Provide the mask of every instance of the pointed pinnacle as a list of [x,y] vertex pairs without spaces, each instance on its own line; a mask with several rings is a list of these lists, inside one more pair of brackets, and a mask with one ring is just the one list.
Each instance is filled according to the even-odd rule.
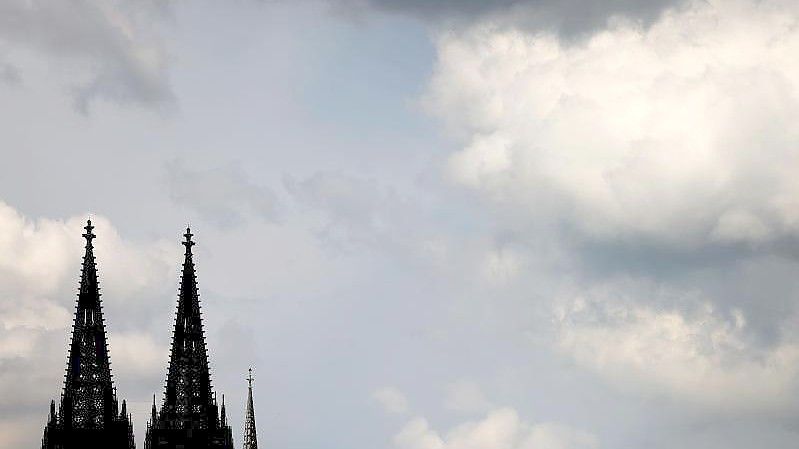
[[193,234],[191,232],[190,227],[187,227],[184,236],[186,240],[182,243],[186,248],[187,254],[191,252],[191,247],[196,243],[192,241]]
[[87,244],[90,245],[92,244],[92,240],[97,236],[92,232],[95,227],[92,224],[91,219],[87,219],[87,224],[84,228],[87,232],[82,236],[87,240]]

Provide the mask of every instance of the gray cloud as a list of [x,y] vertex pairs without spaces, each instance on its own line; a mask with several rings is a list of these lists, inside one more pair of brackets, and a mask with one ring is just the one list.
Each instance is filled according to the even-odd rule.
[[194,211],[199,217],[219,227],[227,228],[241,224],[245,218],[252,216],[268,221],[275,221],[278,217],[278,198],[269,188],[252,183],[243,169],[238,164],[232,163],[225,166],[203,170],[194,170],[185,166],[181,160],[172,160],[165,165],[167,186],[170,198],[176,203]]
[[169,103],[174,100],[168,81],[166,54],[158,37],[156,24],[166,15],[168,1],[157,0],[133,3],[120,1],[105,2],[92,0],[73,2],[61,0],[47,1],[3,0],[0,4],[0,43],[32,51],[42,56],[65,72],[75,72],[74,84],[75,108],[86,114],[92,102],[101,99],[127,104],[136,104],[149,106]]
[[402,207],[402,202],[392,190],[386,188],[374,179],[364,178],[336,172],[319,172],[301,181],[289,175],[284,177],[284,187],[300,204],[322,214],[325,220],[319,231],[319,235],[327,241],[336,245],[357,243],[373,245],[385,238],[392,238],[393,230],[402,225],[402,217],[398,209]]
[[552,31],[567,37],[578,36],[604,27],[611,18],[620,17],[648,24],[657,18],[667,8],[683,4],[684,0],[611,0],[607,1],[557,0],[498,0],[492,1],[470,0],[443,0],[433,1],[417,0],[403,1],[381,0],[332,0],[333,4],[345,11],[357,11],[365,6],[376,8],[383,11],[408,14],[428,20],[469,23],[475,21],[491,20],[497,23],[515,24],[530,29]]
[[9,84],[13,85],[21,83],[21,75],[19,70],[16,66],[0,61],[0,81]]
[[[213,103],[195,76],[204,71],[247,101],[230,101],[223,114],[187,112],[176,127],[154,127],[153,147],[167,160],[176,138],[189,148],[211,127],[252,131],[224,155],[243,163],[217,168],[147,159],[130,178],[115,178],[109,164],[143,158],[131,148],[151,122],[122,117],[56,141],[82,144],[103,131],[111,134],[97,148],[121,142],[113,156],[80,159],[64,178],[34,185],[22,163],[11,167],[24,189],[8,182],[9,192],[28,191],[27,212],[60,217],[79,200],[98,205],[133,239],[147,239],[184,220],[187,210],[219,226],[200,233],[200,272],[216,386],[226,391],[231,422],[240,423],[246,366],[257,365],[259,436],[279,447],[391,447],[415,448],[510,447],[569,447],[568,442],[604,448],[793,448],[796,440],[797,295],[799,291],[792,179],[773,170],[792,170],[794,94],[773,78],[748,78],[759,69],[733,71],[758,57],[772,74],[794,73],[793,49],[778,37],[784,10],[775,1],[771,24],[744,2],[735,2],[718,23],[732,25],[721,39],[712,25],[683,42],[685,24],[709,24],[703,15],[650,21],[648,13],[631,13],[651,28],[612,25],[587,46],[533,33],[529,4],[492,8],[464,1],[465,13],[456,13],[454,3],[374,3],[370,6],[476,25],[437,36],[438,57],[428,103],[464,146],[444,164],[451,184],[437,179],[418,190],[409,187],[419,171],[437,178],[440,160],[422,153],[452,147],[432,138],[398,155],[380,145],[398,134],[419,132],[400,118],[391,122],[393,133],[365,140],[346,118],[359,112],[378,119],[386,110],[360,110],[347,102],[322,105],[343,111],[325,123],[324,139],[340,143],[322,156],[312,142],[294,152],[248,152],[249,143],[308,124],[288,114],[282,122],[255,120],[243,129],[239,117],[266,117],[278,101],[249,101],[253,88],[269,91],[254,68],[238,58],[242,71],[217,71],[219,51],[238,54],[240,40],[302,43],[286,51],[303,62],[310,51],[320,77],[367,83],[388,61],[363,57],[363,66],[345,74],[327,71],[388,35],[398,51],[419,29],[395,14],[371,28],[326,23],[307,34],[246,26],[262,19],[242,7],[219,20],[219,4],[187,3],[181,44],[191,45],[213,22],[224,38],[208,48],[196,44],[198,71],[175,73],[181,92],[195,84],[196,105]],[[19,323],[33,320],[28,314],[11,315],[2,308],[49,310],[36,292],[51,279],[66,279],[56,310],[70,312],[79,253],[63,258],[50,234],[34,233],[28,241],[49,243],[8,265],[39,268],[40,274],[0,269],[0,316],[14,322],[12,330],[0,326],[0,351],[38,349],[42,360],[0,355],[0,396],[11,398],[0,410],[0,447],[34,445],[63,365],[68,326],[28,333]],[[137,435],[141,439],[151,394],[162,382],[176,279],[157,256],[136,257],[122,247],[99,256],[119,392],[137,402]],[[265,180],[284,170],[308,173],[284,181],[286,203],[275,226]],[[698,135],[720,143],[706,166],[684,142]],[[91,196],[72,179],[102,175],[103,193]],[[398,389],[379,398],[387,409],[406,413],[382,416],[370,394],[385,384]],[[640,110],[636,101],[655,107],[648,126],[628,125]],[[693,73],[693,63],[718,60],[728,54],[733,62]],[[165,173],[167,189],[135,189]],[[30,116],[9,114],[10,130],[23,129]],[[49,147],[38,132],[22,136],[30,147]],[[326,100],[310,95],[300,101],[314,111]],[[35,368],[48,377],[37,384],[23,377]],[[72,124],[61,115],[52,116],[53,130]],[[165,259],[170,271],[179,267],[179,253]],[[307,92],[304,77],[293,74],[299,91]],[[427,263],[411,266],[407,259],[420,254]],[[705,111],[697,98],[711,99],[715,107]],[[608,136],[638,134],[622,144]],[[615,157],[618,148],[633,149],[627,157]],[[42,154],[42,159],[62,161],[55,152]],[[21,236],[0,257],[13,255]],[[411,60],[423,67],[430,54]],[[639,82],[649,69],[654,82]],[[79,240],[79,222],[69,235]],[[97,244],[111,242],[105,230]],[[168,236],[173,253],[181,248]],[[330,244],[348,251],[325,251]],[[59,197],[46,195],[58,185]]]
[[[799,346],[794,328],[799,312],[795,277],[799,231],[797,185],[788,167],[796,166],[797,129],[792,119],[799,107],[794,87],[799,71],[790,56],[796,51],[795,12],[783,2],[739,2],[736,7],[699,2],[653,21],[647,29],[619,22],[584,41],[565,46],[559,38],[520,27],[498,27],[487,15],[458,33],[442,32],[437,42],[438,58],[426,100],[428,106],[465,145],[449,158],[447,172],[453,184],[469,188],[497,219],[498,228],[513,230],[516,239],[531,244],[515,246],[529,265],[503,270],[515,296],[524,285],[518,278],[531,273],[531,262],[543,258],[529,249],[544,241],[555,242],[566,260],[558,287],[543,295],[555,310],[554,347],[581,367],[630,395],[666,397],[697,413],[755,413],[764,410],[793,414]],[[728,44],[738,38],[749,45]]]

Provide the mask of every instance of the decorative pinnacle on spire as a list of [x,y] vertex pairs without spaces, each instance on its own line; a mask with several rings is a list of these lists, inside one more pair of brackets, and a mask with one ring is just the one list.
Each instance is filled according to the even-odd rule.
[[182,243],[186,248],[186,254],[191,254],[191,247],[195,245],[195,242],[191,241],[194,234],[191,233],[190,227],[187,226],[185,235],[184,236],[186,240]]
[[252,383],[254,379],[252,376],[252,368],[249,368],[248,370],[249,374],[246,380],[248,381],[249,387],[251,390],[252,388]]
[[92,224],[91,219],[87,219],[87,225],[83,228],[87,231],[83,235],[87,242],[87,246],[92,246],[92,240],[97,236],[92,232],[95,227]]

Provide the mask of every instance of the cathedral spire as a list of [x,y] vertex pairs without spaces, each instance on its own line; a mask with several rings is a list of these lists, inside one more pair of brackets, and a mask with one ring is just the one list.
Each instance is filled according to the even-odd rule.
[[83,236],[86,241],[75,317],[64,389],[65,414],[70,424],[80,428],[100,428],[112,415],[112,404],[115,398],[113,387],[96,267],[93,251],[94,227],[88,219]]
[[179,292],[178,304],[166,388],[165,405],[167,414],[177,427],[191,427],[196,426],[213,427],[216,419],[211,410],[213,406],[207,352],[203,328],[192,248],[195,244],[191,230],[187,227],[183,244],[185,248],[184,260]]
[[253,402],[252,387],[253,380],[251,367],[247,378],[248,384],[248,396],[246,410],[245,425],[243,445],[243,449],[257,449],[257,435]]
[[[43,447],[77,447],[88,444],[80,438],[90,438],[95,442],[101,442],[111,449],[132,447],[133,439],[127,437],[131,428],[127,417],[122,418],[117,413],[117,398],[112,379],[95,259],[93,251],[94,229],[92,222],[88,219],[83,236],[86,240],[75,315],[63,390],[57,418],[48,423],[43,440]],[[51,415],[54,415],[54,404],[51,404]]]
[[219,418],[219,412],[211,386],[208,356],[204,334],[192,248],[195,244],[191,230],[187,227],[183,243],[185,249],[171,349],[163,405],[161,410],[148,432],[144,447],[177,447],[181,445],[187,447],[232,448],[232,437],[229,427],[221,425]]

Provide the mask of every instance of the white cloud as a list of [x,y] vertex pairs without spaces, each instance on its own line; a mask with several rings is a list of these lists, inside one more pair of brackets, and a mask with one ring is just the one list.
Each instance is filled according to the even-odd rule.
[[403,414],[407,412],[409,408],[407,399],[396,387],[384,387],[375,391],[372,396],[377,401],[378,401],[386,412],[398,414]]
[[431,428],[426,419],[422,417],[417,417],[408,422],[394,438],[395,447],[399,449],[589,449],[599,447],[596,438],[589,433],[566,426],[552,423],[533,424],[522,421],[515,409],[501,408],[492,411],[482,420],[460,424],[443,435]]
[[113,362],[115,372],[123,374],[124,377],[132,379],[141,379],[147,376],[151,376],[155,373],[160,373],[169,357],[169,348],[165,346],[159,346],[153,339],[151,335],[138,332],[130,332],[126,333],[114,333],[109,336],[109,346],[113,354]]
[[495,284],[500,284],[508,282],[514,279],[522,269],[524,265],[523,255],[519,252],[510,247],[497,246],[488,251],[482,264],[482,270],[484,278],[488,281]]
[[799,165],[799,64],[794,56],[799,52],[799,31],[793,25],[799,16],[792,3],[776,0],[741,2],[695,1],[666,13],[647,29],[621,19],[586,40],[567,45],[551,34],[495,27],[488,23],[478,24],[463,32],[445,32],[437,39],[438,60],[425,102],[465,143],[462,150],[451,157],[448,166],[452,180],[476,190],[495,202],[524,212],[526,216],[561,224],[588,237],[602,240],[641,236],[668,244],[701,244],[709,242],[763,242],[798,233],[799,225],[799,184],[791,168]]
[[[777,344],[766,346],[756,345],[747,329],[746,318],[740,310],[733,310],[727,317],[707,303],[695,308],[684,310],[675,306],[686,293],[650,291],[650,303],[642,302],[641,293],[636,294],[637,302],[625,297],[625,292],[612,285],[603,289],[596,289],[568,303],[558,310],[556,318],[557,348],[581,366],[595,372],[621,389],[647,396],[664,396],[681,403],[721,410],[758,410],[790,407],[799,371],[799,344],[787,335]],[[656,295],[672,296],[660,307],[651,304],[665,301],[653,300]]]

